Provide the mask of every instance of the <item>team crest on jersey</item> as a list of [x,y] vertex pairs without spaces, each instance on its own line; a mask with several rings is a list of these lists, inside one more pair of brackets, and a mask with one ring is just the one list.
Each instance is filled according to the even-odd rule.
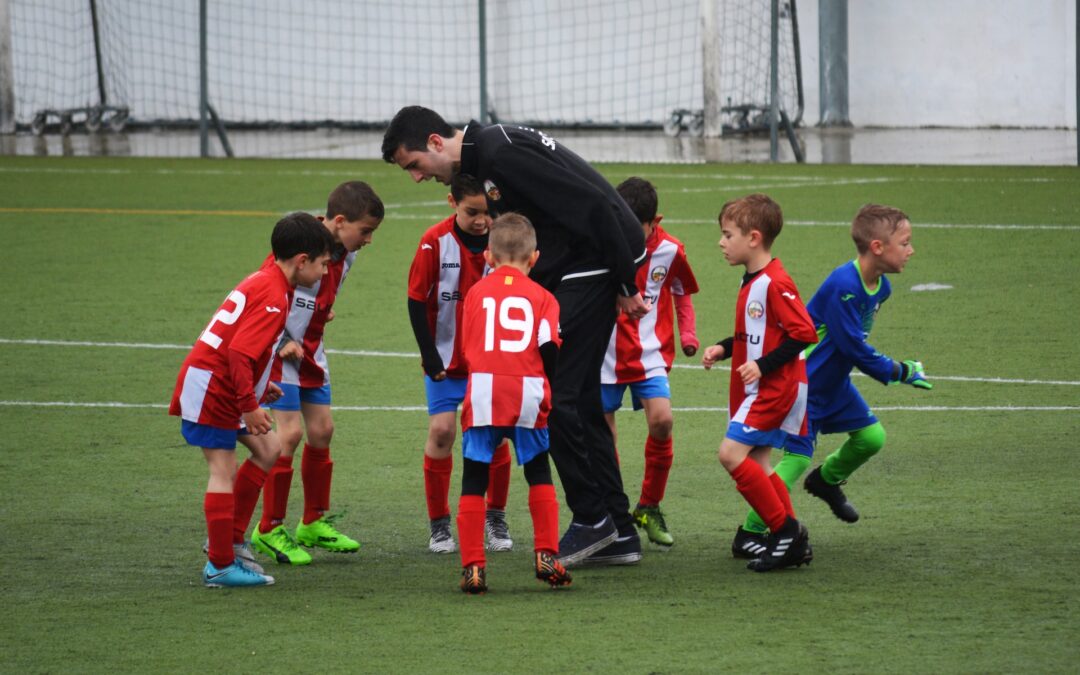
[[747,306],[747,315],[752,319],[758,319],[762,317],[764,313],[764,307],[759,301],[753,300]]
[[650,269],[650,277],[653,282],[658,283],[662,282],[666,277],[668,273],[668,269],[664,265],[659,265]]
[[497,186],[490,180],[484,180],[484,188],[488,199],[492,201],[499,201],[501,198],[501,194]]

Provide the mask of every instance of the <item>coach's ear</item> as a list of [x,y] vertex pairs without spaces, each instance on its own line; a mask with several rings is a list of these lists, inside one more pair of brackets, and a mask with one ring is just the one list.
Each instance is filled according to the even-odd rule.
[[436,133],[433,133],[429,135],[427,143],[429,150],[435,152],[442,152],[444,145],[444,140],[442,136]]

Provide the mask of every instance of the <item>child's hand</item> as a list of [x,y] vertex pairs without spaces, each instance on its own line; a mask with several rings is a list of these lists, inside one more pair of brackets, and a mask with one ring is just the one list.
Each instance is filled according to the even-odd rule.
[[262,435],[272,431],[272,419],[267,411],[261,408],[257,408],[248,412],[242,413],[242,418],[247,429],[252,435]]
[[748,361],[748,362],[739,367],[737,371],[744,384],[750,384],[760,379],[761,377],[761,372],[759,367],[755,361]]
[[300,343],[290,340],[279,350],[278,354],[283,360],[300,361],[303,357],[303,349]]
[[716,361],[722,360],[725,356],[725,351],[723,345],[712,345],[707,347],[703,353],[702,363],[705,369],[709,370]]
[[334,320],[335,316],[334,310],[330,309],[328,313],[326,321],[328,323]]
[[690,344],[682,346],[683,354],[689,357],[695,355],[697,351],[697,345]]
[[267,403],[272,403],[280,399],[283,395],[283,391],[278,385],[273,382],[268,382],[266,390],[263,397],[262,402]]

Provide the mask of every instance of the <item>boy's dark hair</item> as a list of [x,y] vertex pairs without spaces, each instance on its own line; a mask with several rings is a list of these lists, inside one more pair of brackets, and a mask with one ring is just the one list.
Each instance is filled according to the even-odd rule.
[[287,260],[303,252],[313,259],[331,251],[335,243],[327,227],[317,218],[305,212],[294,212],[283,217],[274,228],[271,239],[271,247],[276,260]]
[[508,212],[495,219],[491,226],[489,235],[488,246],[492,256],[499,262],[522,262],[527,260],[536,249],[536,237],[534,228],[528,218],[518,213]]
[[326,218],[331,219],[341,214],[348,222],[355,222],[367,217],[381,221],[384,216],[384,206],[381,200],[374,191],[367,183],[360,181],[351,181],[340,184],[329,195],[326,213]]
[[782,230],[783,218],[780,206],[767,195],[760,193],[754,193],[738,199],[729,201],[723,205],[718,218],[721,225],[725,219],[730,220],[744,235],[753,230],[761,232],[763,245],[766,249],[770,248],[773,242]]
[[454,129],[437,112],[421,106],[408,106],[399,110],[392,120],[384,135],[382,146],[383,159],[388,163],[394,163],[393,156],[401,146],[410,151],[426,151],[428,137],[433,133],[449,139],[454,136]]
[[852,221],[851,235],[860,254],[864,253],[869,250],[870,244],[873,240],[887,241],[896,231],[902,221],[911,221],[904,212],[896,208],[877,204],[866,204],[858,212]]
[[619,184],[616,189],[618,193],[628,205],[641,224],[651,223],[655,219],[658,208],[658,198],[654,186],[648,181],[639,177],[631,177]]
[[477,178],[468,174],[464,174],[458,173],[452,177],[450,184],[450,192],[455,201],[459,201],[466,196],[484,195],[485,191],[483,186]]

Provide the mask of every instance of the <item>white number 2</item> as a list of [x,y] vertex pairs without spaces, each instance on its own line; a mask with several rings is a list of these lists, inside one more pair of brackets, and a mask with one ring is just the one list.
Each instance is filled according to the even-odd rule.
[[[511,296],[503,299],[497,309],[495,298],[485,296],[482,300],[482,307],[485,313],[484,351],[495,351],[494,338],[496,313],[501,327],[508,331],[521,332],[521,337],[517,339],[499,339],[499,351],[515,353],[525,351],[531,342],[534,324],[534,320],[531,304],[524,298]],[[524,318],[514,318],[510,317],[510,310],[519,310],[524,314]]]
[[218,311],[202,334],[199,339],[213,348],[218,349],[223,339],[211,331],[215,324],[219,322],[226,325],[231,325],[235,323],[245,308],[246,302],[246,296],[241,292],[237,290],[232,290],[226,299],[231,301],[235,304],[235,308],[230,312],[223,309]]

